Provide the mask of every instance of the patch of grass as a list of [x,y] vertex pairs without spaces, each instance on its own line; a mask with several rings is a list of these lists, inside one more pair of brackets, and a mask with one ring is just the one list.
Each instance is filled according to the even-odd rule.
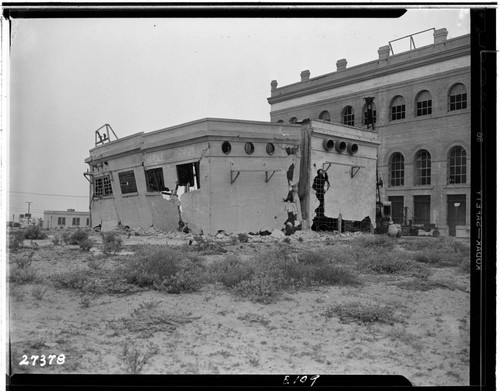
[[28,267],[31,266],[32,262],[32,258],[34,254],[34,252],[32,252],[27,256],[15,256],[13,257],[15,265],[20,269],[23,269]]
[[233,255],[212,264],[208,270],[213,282],[220,282],[238,296],[245,297],[257,302],[270,303],[279,296],[283,290],[322,285],[360,285],[359,279],[348,269],[335,264],[322,253],[309,251],[298,255],[292,254],[290,246],[278,243],[278,245],[248,261],[242,261],[237,257]]
[[398,322],[404,322],[401,318],[394,315],[394,311],[391,307],[385,306],[381,306],[377,304],[370,304],[359,302],[353,302],[346,304],[340,304],[333,306],[329,306],[324,313],[327,318],[331,318],[335,315],[339,317],[341,323],[356,323],[363,324],[380,323],[392,325]]
[[47,287],[39,285],[33,287],[31,293],[32,297],[36,299],[37,300],[42,300],[47,291]]
[[25,284],[33,282],[37,280],[37,275],[38,273],[36,269],[31,266],[28,266],[23,268],[16,268],[10,272],[9,279],[10,282],[21,284]]
[[41,348],[45,347],[45,345],[47,341],[42,337],[41,337],[37,339],[38,340],[32,342],[29,347],[36,350],[40,350]]
[[393,250],[398,242],[398,239],[394,238],[384,235],[363,235],[353,238],[352,243],[357,247],[362,247],[366,249],[373,250],[378,250],[382,249],[389,250]]
[[124,278],[129,283],[143,287],[145,286],[172,293],[190,292],[199,290],[203,285],[205,278],[205,268],[201,260],[197,257],[190,254],[185,254],[168,246],[140,246],[135,258],[127,264],[123,271]]
[[410,346],[417,351],[422,351],[423,347],[422,342],[418,340],[418,336],[413,334],[409,333],[406,329],[397,327],[393,327],[386,335],[393,341],[402,343],[406,345]]
[[370,272],[377,274],[400,274],[425,279],[430,275],[430,271],[426,265],[410,260],[400,259],[404,255],[393,252],[370,252],[372,253],[365,252],[363,255],[364,257],[358,261],[358,267],[361,271]]
[[30,225],[24,229],[24,238],[27,239],[46,239],[47,235],[41,227],[37,225]]
[[240,243],[244,243],[248,242],[249,236],[248,238],[248,234],[244,233],[239,233],[238,235],[238,239]]
[[104,289],[99,279],[91,277],[87,271],[83,269],[77,269],[75,270],[69,271],[55,274],[50,277],[51,279],[57,287],[77,290],[82,292],[97,293],[102,293]]
[[468,243],[449,237],[441,237],[439,238],[432,238],[407,241],[403,241],[402,244],[403,248],[410,251],[415,251],[414,259],[419,262],[441,267],[458,267],[462,270],[468,272],[467,268],[470,264],[470,246]]
[[127,339],[122,345],[122,357],[125,363],[127,372],[133,374],[137,374],[141,372],[143,368],[149,361],[152,357],[158,353],[158,346],[149,341],[147,344],[141,344],[137,342],[130,339]]
[[430,290],[435,289],[464,290],[463,288],[451,280],[442,280],[444,279],[436,280],[426,280],[414,279],[409,281],[399,283],[396,285],[403,289],[410,290],[426,291]]
[[199,252],[204,255],[214,255],[227,253],[227,250],[219,243],[213,240],[199,236],[194,236],[194,242],[192,245],[188,245],[184,246],[181,250],[188,252]]
[[102,238],[103,246],[103,253],[107,255],[111,254],[115,254],[121,250],[123,245],[123,241],[121,236],[119,232],[115,231],[111,231],[106,233],[102,232],[100,233]]

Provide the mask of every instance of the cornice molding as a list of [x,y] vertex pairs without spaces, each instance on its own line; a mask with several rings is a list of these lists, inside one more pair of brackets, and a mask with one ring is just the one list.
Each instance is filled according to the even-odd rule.
[[[409,80],[405,80],[382,87],[374,87],[354,93],[350,93],[339,95],[329,98],[316,101],[313,103],[306,103],[270,112],[271,116],[289,113],[292,110],[298,110],[315,107],[323,107],[328,104],[343,100],[350,97],[363,96],[378,94],[382,91],[388,91],[402,86],[406,87],[425,82],[430,82],[441,79],[444,77],[450,77],[462,75],[468,72],[470,73],[471,68],[469,65],[468,67],[458,68],[455,70],[436,74],[429,76],[421,76],[421,77]],[[374,105],[377,105],[376,100]]]
[[[367,67],[368,69],[342,77],[339,75],[339,79],[322,82],[318,79],[329,76],[320,76],[317,80],[311,79],[307,82],[312,85],[306,87],[300,88],[300,82],[290,85],[282,87],[285,91],[282,94],[268,98],[269,105],[301,97],[328,90],[337,88],[357,82],[361,82],[381,77],[388,75],[442,62],[459,57],[470,56],[470,44],[467,45],[451,49],[444,53],[432,53],[417,59],[408,58],[408,60],[402,63],[388,64],[380,68],[374,69]],[[294,86],[298,89],[286,92],[286,88],[293,89]],[[364,65],[373,64],[380,60],[375,60],[370,63],[362,64]],[[279,93],[279,87],[274,93]],[[336,75],[333,72],[332,76]]]

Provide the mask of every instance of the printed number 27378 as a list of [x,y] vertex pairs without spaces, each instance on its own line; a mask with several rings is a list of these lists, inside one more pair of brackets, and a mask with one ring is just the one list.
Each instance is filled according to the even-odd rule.
[[29,360],[31,360],[31,365],[34,366],[38,365],[42,367],[46,365],[53,365],[54,358],[56,360],[56,364],[60,365],[64,364],[65,360],[65,354],[61,354],[57,356],[55,355],[50,355],[46,358],[45,354],[40,356],[38,355],[33,355],[28,359],[28,355],[22,355],[22,359],[19,363],[19,365],[30,365]]

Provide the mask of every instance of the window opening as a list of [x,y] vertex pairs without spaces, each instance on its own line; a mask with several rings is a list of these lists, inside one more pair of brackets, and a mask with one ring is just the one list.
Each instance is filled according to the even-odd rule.
[[185,192],[200,189],[200,166],[199,162],[192,162],[194,163],[189,163],[175,166],[177,169],[178,185],[184,187]]
[[231,145],[228,141],[224,141],[226,142],[223,142],[222,147],[221,147],[224,154],[229,154],[231,151]]
[[324,121],[331,121],[331,117],[329,112],[325,110],[326,111],[321,112],[319,118]]
[[146,179],[147,191],[150,192],[154,192],[161,191],[165,189],[164,182],[163,174],[163,170],[160,166],[160,168],[156,168],[147,170],[145,171]]
[[391,120],[397,120],[404,119],[405,117],[405,104],[404,100],[400,95],[393,100],[391,107]]
[[111,180],[109,176],[101,176],[103,177],[98,177],[94,179],[94,195],[98,197],[106,196],[108,195],[112,195],[113,193],[111,182]]
[[58,217],[58,225],[60,225],[64,226],[65,224],[65,219],[66,221],[65,217]]
[[466,153],[463,147],[457,146],[451,149],[449,156],[448,167],[449,167],[448,184],[461,184],[466,183]]
[[390,186],[404,186],[404,156],[400,153],[396,153],[392,155],[389,166]]
[[255,149],[253,143],[249,142],[245,143],[245,148],[244,146],[245,151],[248,155],[253,154]]
[[275,148],[273,144],[272,143],[268,143],[266,146],[266,151],[269,155],[273,155],[275,151]]
[[72,223],[73,226],[79,226],[80,224],[80,218],[73,218]]
[[467,94],[465,86],[462,84],[457,84],[450,90],[449,99],[449,111],[453,111],[467,108]]
[[430,93],[427,91],[423,91],[418,95],[416,104],[417,108],[416,115],[419,116],[429,115],[432,114],[432,101]]
[[125,171],[127,172],[122,172],[118,173],[119,181],[122,194],[133,193],[137,192],[137,187],[135,178],[134,171]]
[[343,114],[343,124],[351,126],[354,126],[354,115],[353,110],[351,106],[348,106],[344,109]]
[[417,153],[416,158],[416,185],[431,185],[431,157],[429,152],[425,150],[422,150]]

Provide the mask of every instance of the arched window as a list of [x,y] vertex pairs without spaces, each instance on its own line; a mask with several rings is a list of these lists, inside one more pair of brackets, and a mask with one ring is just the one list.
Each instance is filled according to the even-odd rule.
[[354,126],[354,114],[352,106],[347,106],[343,109],[342,116],[342,123],[346,125]]
[[431,95],[429,91],[424,90],[420,92],[417,96],[416,101],[416,116],[423,116],[432,114],[432,99]]
[[324,121],[330,121],[331,119],[330,113],[329,112],[325,110],[320,113],[319,118],[320,119]]
[[[366,103],[363,107],[364,125],[367,125],[368,123],[368,117],[367,106]],[[376,123],[376,108],[375,103],[372,103],[372,111],[373,123]]]
[[403,97],[401,96],[397,96],[392,100],[390,110],[391,108],[391,121],[403,119],[405,118],[405,102]]
[[390,186],[404,186],[404,158],[401,153],[397,152],[392,155],[389,162],[389,182]]
[[465,149],[460,146],[455,146],[450,150],[448,158],[448,184],[461,184],[466,183],[466,153]]
[[278,123],[283,123],[285,122],[281,119],[276,122]]
[[296,117],[292,117],[291,119],[290,117],[289,123],[292,124],[296,124],[298,120]]
[[453,111],[467,108],[467,93],[466,89],[464,85],[459,83],[454,85],[450,90],[448,97],[448,110]]
[[430,153],[426,150],[419,150],[415,156],[415,185],[431,185],[431,158]]

